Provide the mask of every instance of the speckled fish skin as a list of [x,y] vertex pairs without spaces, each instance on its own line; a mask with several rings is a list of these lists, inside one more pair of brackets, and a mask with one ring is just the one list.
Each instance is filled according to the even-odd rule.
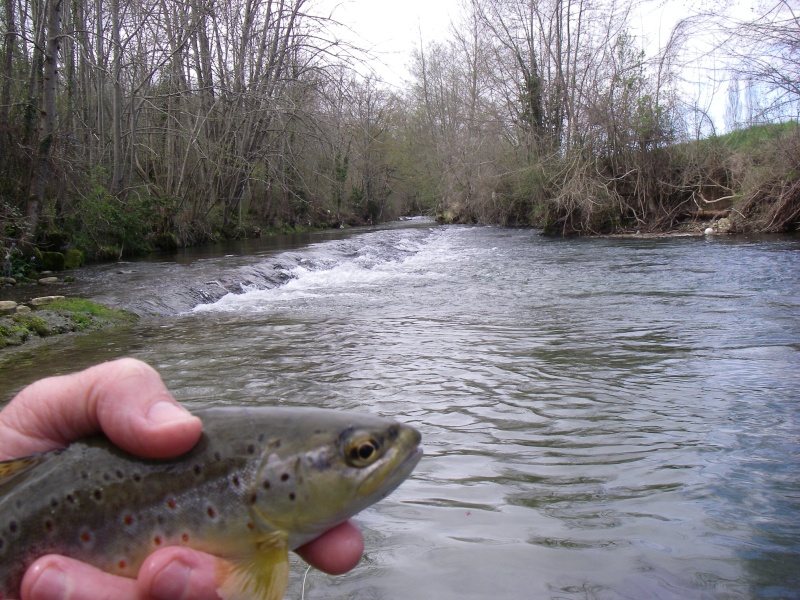
[[254,407],[220,407],[196,411],[203,422],[203,437],[192,451],[174,460],[144,460],[125,453],[100,436],[75,442],[65,449],[0,464],[0,599],[18,598],[21,579],[27,567],[38,557],[54,552],[73,557],[115,574],[134,577],[146,557],[161,546],[182,545],[221,556],[233,564],[219,592],[226,598],[283,598],[288,574],[287,553],[388,495],[409,475],[421,456],[419,433],[411,427],[373,416],[321,409]]

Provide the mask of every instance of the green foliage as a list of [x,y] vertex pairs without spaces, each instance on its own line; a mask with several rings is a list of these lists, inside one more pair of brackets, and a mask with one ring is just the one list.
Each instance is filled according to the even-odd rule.
[[81,298],[67,298],[47,305],[31,313],[18,313],[0,318],[0,348],[20,345],[34,336],[45,337],[57,334],[97,329],[106,326],[123,326],[135,323],[138,319],[137,315],[121,310],[109,308]]
[[136,195],[130,195],[124,202],[111,195],[100,182],[102,173],[96,173],[87,182],[87,189],[82,193],[72,198],[68,209],[62,217],[61,225],[67,231],[71,232],[73,245],[91,258],[104,259],[117,259],[123,255],[136,255],[149,251],[148,234],[153,228],[156,217],[152,204]]
[[35,249],[27,253],[22,251],[13,242],[9,248],[0,247],[0,276],[10,277],[19,280],[31,277],[40,270],[41,260],[41,252]]
[[11,320],[20,327],[40,337],[46,337],[54,333],[43,318],[31,313],[19,313],[12,315]]
[[123,310],[113,309],[82,298],[66,298],[52,303],[46,306],[49,310],[60,311],[70,313],[73,320],[84,322],[93,322],[94,319],[102,319],[119,323],[129,323],[137,321],[136,315]]
[[780,123],[775,123],[756,125],[742,129],[737,130],[719,137],[718,140],[733,150],[748,151],[756,151],[765,145],[772,145],[776,140],[793,135],[797,135],[800,125],[797,121],[787,121]]

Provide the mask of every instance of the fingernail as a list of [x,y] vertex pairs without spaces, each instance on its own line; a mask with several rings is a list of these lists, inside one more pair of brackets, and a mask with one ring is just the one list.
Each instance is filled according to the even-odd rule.
[[151,596],[155,600],[179,600],[184,598],[187,592],[190,581],[191,571],[191,567],[180,561],[175,560],[170,562],[154,577],[150,591]]
[[[65,600],[69,597],[70,589],[66,573],[56,566],[40,566],[38,565],[33,567],[35,580],[30,590],[30,597],[39,600]],[[35,574],[38,569],[39,573]]]
[[185,409],[179,405],[169,402],[161,401],[154,404],[148,409],[147,418],[149,422],[162,425],[166,423],[186,421],[194,417]]

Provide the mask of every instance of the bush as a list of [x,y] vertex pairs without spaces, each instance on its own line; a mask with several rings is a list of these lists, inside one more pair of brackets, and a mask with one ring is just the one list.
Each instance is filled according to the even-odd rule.
[[73,197],[63,212],[61,223],[63,230],[71,233],[73,246],[82,251],[90,258],[117,259],[124,255],[135,255],[150,251],[147,235],[153,228],[155,215],[149,202],[133,194],[124,202],[111,195],[99,181],[101,174],[95,174],[88,182],[89,192]]

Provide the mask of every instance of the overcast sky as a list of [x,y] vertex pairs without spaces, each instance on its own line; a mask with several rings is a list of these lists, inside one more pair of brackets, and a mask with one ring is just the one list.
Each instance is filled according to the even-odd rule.
[[[376,56],[378,62],[372,66],[387,83],[400,87],[409,76],[406,69],[412,50],[420,44],[420,35],[425,43],[446,38],[451,21],[459,15],[462,0],[315,0],[316,4],[328,10],[335,6],[334,18],[350,28],[356,37],[356,43]],[[643,3],[639,14],[630,20],[632,33],[647,38],[650,44],[645,50],[650,57],[656,55],[660,46],[666,43],[672,28],[682,16],[687,15],[693,0],[652,0]],[[725,93],[723,89],[700,80],[706,76],[701,73],[686,73],[688,79],[696,83],[685,86],[689,94],[701,96],[700,104],[710,108],[713,113],[720,113]],[[735,4],[750,5],[750,0],[733,0]]]
[[376,55],[381,64],[376,66],[381,76],[391,84],[400,85],[407,77],[406,66],[413,48],[418,46],[421,34],[425,42],[435,39],[443,39],[446,35],[451,17],[458,13],[459,0],[320,0],[324,6],[336,6],[334,18],[346,25],[356,34],[359,44]]

